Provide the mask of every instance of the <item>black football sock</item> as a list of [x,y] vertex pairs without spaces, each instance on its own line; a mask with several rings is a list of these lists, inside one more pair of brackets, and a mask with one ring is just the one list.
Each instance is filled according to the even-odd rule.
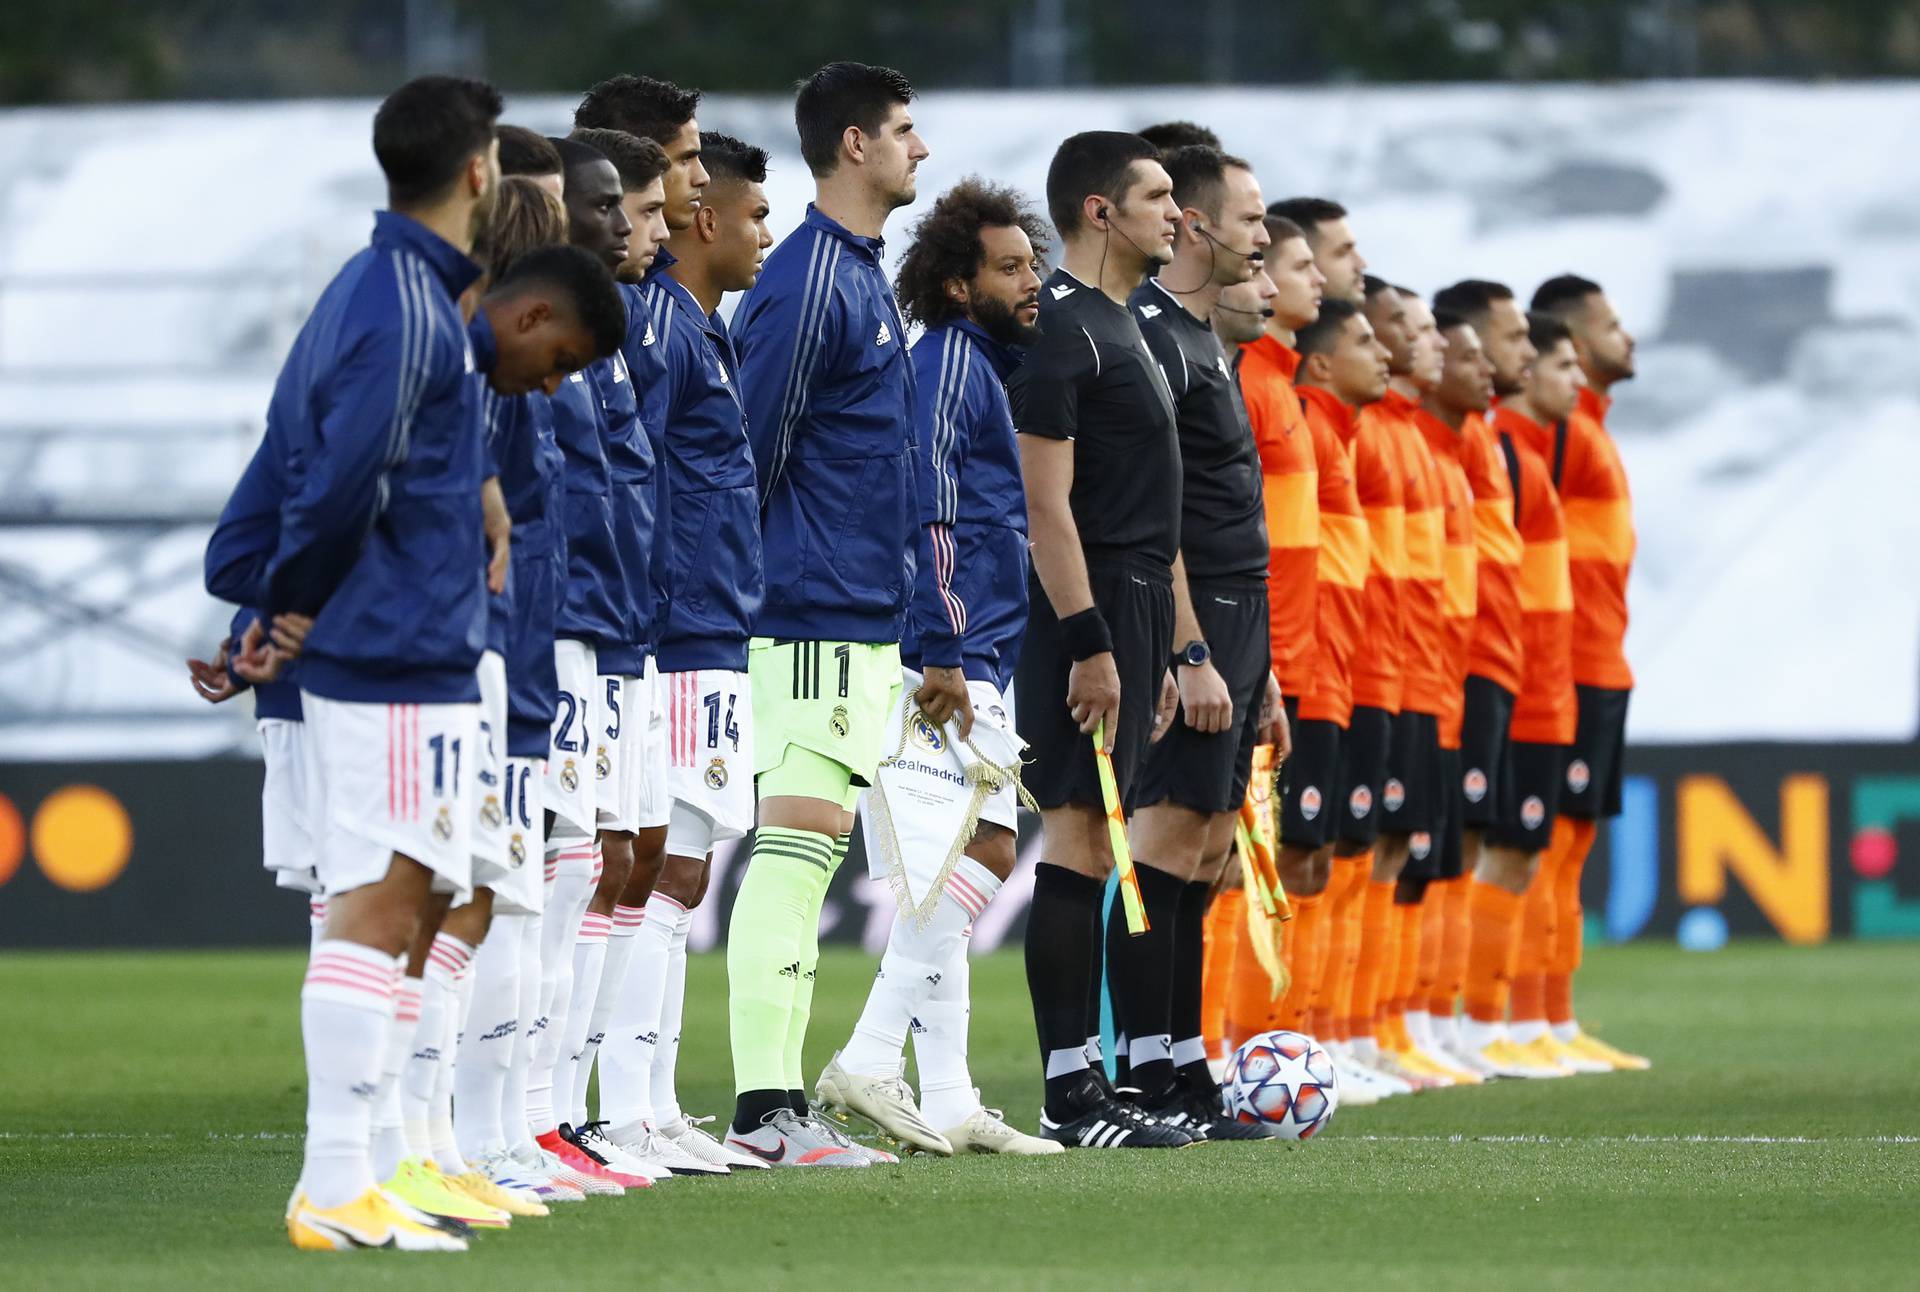
[[795,1089],[786,1092],[786,1098],[789,1108],[798,1115],[804,1117],[811,1115],[811,1110],[806,1098],[804,1091]]
[[1113,902],[1107,930],[1107,957],[1115,1016],[1115,1031],[1127,1037],[1128,1078],[1125,1083],[1142,1091],[1149,1100],[1172,1084],[1172,995],[1175,973],[1174,960],[1180,901],[1185,882],[1147,865],[1138,865],[1135,871],[1149,928],[1137,936],[1128,932],[1123,900]]
[[1085,1046],[1089,1028],[1086,1016],[1090,976],[1094,971],[1097,925],[1102,889],[1101,882],[1044,861],[1037,866],[1025,938],[1025,961],[1046,1087],[1046,1106],[1056,1112],[1065,1111],[1066,1097],[1086,1078]]
[[1207,1063],[1207,1053],[1202,1024],[1202,984],[1204,968],[1204,919],[1213,898],[1212,884],[1194,880],[1182,886],[1175,932],[1174,971],[1172,1002],[1172,1060],[1182,1082],[1203,1093],[1212,1094],[1218,1089]]
[[736,1099],[736,1109],[732,1122],[733,1131],[743,1134],[750,1133],[760,1127],[764,1118],[770,1113],[790,1107],[788,1092],[783,1090],[753,1090],[739,1093]]

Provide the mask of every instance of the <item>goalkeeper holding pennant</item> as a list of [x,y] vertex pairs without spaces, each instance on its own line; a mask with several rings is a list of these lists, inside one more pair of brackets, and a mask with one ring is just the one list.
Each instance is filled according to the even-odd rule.
[[[876,785],[862,797],[867,856],[875,877],[891,887],[900,906],[876,980],[852,1038],[819,1078],[816,1094],[829,1111],[858,1114],[911,1146],[928,1152],[1059,1153],[1060,1144],[1020,1133],[981,1105],[967,1063],[969,929],[1015,866],[1017,773],[1024,745],[1015,734],[1006,698],[1027,621],[1026,508],[1017,441],[1004,382],[1016,365],[1015,350],[1036,340],[1044,227],[1012,190],[968,178],[943,195],[918,226],[895,283],[904,317],[926,328],[910,355],[917,374],[916,455],[928,516],[915,576],[916,625],[938,625],[902,642],[905,684],[896,704]],[[937,724],[914,702],[930,660],[960,658],[972,711]],[[904,1044],[912,1033],[922,1088],[918,1107],[903,1081]]]

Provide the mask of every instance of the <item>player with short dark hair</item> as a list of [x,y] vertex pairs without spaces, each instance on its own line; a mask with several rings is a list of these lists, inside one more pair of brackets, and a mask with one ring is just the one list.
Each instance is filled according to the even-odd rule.
[[1177,120],[1159,123],[1141,129],[1136,133],[1164,154],[1180,148],[1198,145],[1220,151],[1223,146],[1220,137],[1209,128],[1187,121]]
[[1359,306],[1365,302],[1364,278],[1367,263],[1358,251],[1357,242],[1349,223],[1347,208],[1334,200],[1318,197],[1297,197],[1270,203],[1267,214],[1288,219],[1302,231],[1326,281],[1325,295]]
[[[1363,852],[1342,867],[1331,860],[1341,821],[1351,819],[1339,789],[1348,764],[1349,725],[1356,709],[1360,655],[1372,646],[1365,636],[1372,531],[1360,499],[1356,444],[1361,432],[1360,412],[1386,394],[1388,351],[1378,342],[1365,315],[1349,301],[1331,297],[1323,301],[1315,320],[1295,333],[1295,346],[1302,360],[1294,381],[1314,440],[1320,510],[1315,667],[1309,691],[1300,699],[1292,769],[1282,778],[1281,843],[1311,850],[1305,890],[1320,889],[1323,920],[1317,940],[1305,941],[1294,959],[1296,976],[1285,1006],[1313,1036],[1335,1037],[1341,986],[1358,928],[1347,916],[1367,872]],[[1390,1088],[1350,1061],[1342,1066],[1353,1078],[1342,1095],[1373,1103]]]
[[1178,699],[1166,666],[1173,643],[1173,569],[1180,543],[1181,462],[1172,393],[1126,302],[1152,267],[1170,262],[1180,212],[1156,148],[1135,134],[1093,130],[1062,142],[1049,166],[1046,201],[1065,254],[1040,296],[1040,337],[1008,386],[1018,431],[1035,585],[1029,585],[1030,617],[1018,667],[1019,729],[1034,751],[1026,778],[1042,812],[1042,850],[1027,929],[1026,960],[1046,1083],[1041,1134],[1074,1147],[1180,1146],[1193,1138],[1115,1097],[1099,1063],[1099,958],[1102,890],[1114,863],[1093,735],[1111,757],[1119,812],[1132,810],[1147,745]]
[[[828,884],[845,854],[859,792],[872,782],[890,738],[884,727],[901,679],[899,645],[914,608],[910,570],[923,543],[924,507],[914,469],[915,380],[902,319],[881,266],[882,233],[891,212],[914,201],[916,168],[929,154],[913,125],[911,84],[893,69],[834,62],[800,84],[794,118],[817,193],[799,229],[774,250],[734,317],[747,425],[761,492],[767,591],[747,660],[756,730],[754,768],[759,800],[753,854],[732,909],[727,948],[736,1105],[727,1144],[775,1164],[861,1167],[893,1157],[861,1148],[810,1113],[803,1089],[802,1055],[819,955],[818,926]],[[929,721],[968,717],[959,650],[934,652],[922,631],[927,680],[915,700]]]
[[[1462,729],[1468,671],[1479,606],[1478,551],[1471,463],[1492,447],[1481,414],[1491,402],[1491,370],[1473,329],[1456,315],[1434,313],[1410,297],[1420,328],[1431,324],[1446,340],[1437,381],[1418,383],[1421,405],[1413,417],[1435,460],[1443,510],[1441,599],[1442,617],[1441,681],[1436,690],[1440,788],[1431,846],[1427,857],[1412,856],[1396,891],[1396,917],[1401,919],[1402,958],[1395,1043],[1438,1066],[1454,1080],[1471,1084],[1481,1076],[1458,1062],[1450,1052],[1453,1030],[1451,975],[1465,972],[1466,939],[1463,824],[1459,791]],[[1441,995],[1448,1002],[1437,1019],[1431,1002]]]
[[[1017,444],[1004,384],[1019,349],[1035,340],[1044,228],[1018,193],[969,178],[942,195],[917,225],[894,284],[905,318],[925,329],[911,352],[919,390],[917,447],[934,529],[934,561],[916,571],[916,596],[931,607],[922,620],[938,623],[944,616],[932,607],[954,604],[976,742],[992,727],[1011,741],[1006,696],[1027,619],[1025,508]],[[881,764],[876,787],[862,804],[870,871],[902,896],[878,974],[850,1041],[821,1074],[816,1091],[827,1109],[862,1116],[904,1141],[931,1153],[1058,1154],[1060,1144],[1022,1134],[982,1106],[967,1063],[968,933],[1015,865],[1016,791],[1010,778],[983,796],[931,784],[940,774],[965,778],[966,759],[952,723],[940,728],[916,721],[912,745]],[[917,635],[903,642],[904,692],[919,686],[923,647]],[[904,1081],[904,1045],[911,1031],[920,1072],[921,1102],[916,1104]],[[938,820],[934,829],[897,828],[895,809]]]
[[[1279,765],[1277,817],[1298,819],[1297,799],[1304,782],[1295,781],[1305,747],[1326,747],[1325,730],[1302,744],[1300,702],[1312,685],[1315,670],[1322,494],[1329,514],[1338,515],[1353,493],[1350,477],[1336,469],[1317,470],[1317,444],[1294,383],[1301,357],[1293,347],[1297,330],[1311,325],[1320,313],[1325,282],[1300,227],[1287,218],[1268,214],[1263,274],[1273,288],[1259,335],[1239,348],[1238,377],[1261,462],[1263,499],[1269,548],[1267,589],[1271,662],[1288,721],[1289,749]],[[1280,1026],[1304,1026],[1293,1014],[1308,993],[1303,979],[1314,959],[1302,949],[1321,944],[1323,876],[1316,876],[1312,858],[1321,844],[1280,830],[1276,860],[1294,914],[1281,949],[1294,986],[1277,1002],[1244,920],[1244,893],[1225,892],[1213,918],[1234,944],[1223,1032],[1229,1049],[1251,1035]]]
[[1107,965],[1129,1081],[1147,1112],[1200,1138],[1260,1138],[1262,1133],[1223,1119],[1201,1032],[1202,928],[1213,889],[1225,870],[1250,777],[1255,743],[1271,740],[1284,717],[1270,663],[1266,598],[1267,547],[1257,450],[1240,390],[1211,320],[1223,290],[1256,274],[1269,241],[1259,184],[1246,162],[1206,146],[1189,146],[1162,156],[1181,215],[1170,265],[1131,295],[1130,306],[1173,396],[1183,479],[1179,554],[1173,565],[1174,671],[1181,713],[1145,760],[1131,832],[1148,929],[1130,938],[1122,908],[1109,915]]
[[703,138],[695,113],[702,93],[654,78],[621,74],[601,82],[588,92],[574,113],[575,130],[614,130],[653,142],[663,150],[669,162],[664,213],[670,230],[679,231],[689,227],[710,176],[702,160]]
[[1463,1056],[1478,1069],[1531,1077],[1564,1076],[1581,1069],[1562,1060],[1543,1025],[1523,1042],[1505,1029],[1515,964],[1535,961],[1547,935],[1545,908],[1527,920],[1526,895],[1552,834],[1568,746],[1576,731],[1577,703],[1572,677],[1572,597],[1563,512],[1552,481],[1553,428],[1574,410],[1583,380],[1567,326],[1547,314],[1528,315],[1528,343],[1535,355],[1518,390],[1500,401],[1492,420],[1514,489],[1514,521],[1522,542],[1521,572],[1517,584],[1522,640],[1520,683],[1513,700],[1505,784],[1470,887],[1471,938],[1461,1031]]
[[[1549,959],[1540,975],[1539,1008],[1555,1039],[1580,1055],[1619,1069],[1642,1070],[1651,1064],[1582,1031],[1573,1011],[1572,978],[1580,963],[1583,915],[1579,897],[1581,873],[1597,832],[1597,820],[1620,814],[1626,715],[1633,679],[1624,651],[1628,579],[1635,545],[1630,497],[1624,466],[1604,423],[1613,386],[1634,376],[1634,341],[1600,284],[1572,273],[1542,282],[1532,298],[1532,310],[1557,316],[1568,326],[1585,380],[1576,408],[1557,431],[1553,478],[1565,509],[1574,604],[1573,672],[1580,712],[1553,840],[1534,886],[1550,894],[1556,919]],[[1517,1020],[1536,994],[1525,966],[1515,985]]]
[[[663,743],[653,729],[657,670],[652,661],[654,618],[661,591],[654,534],[659,508],[656,443],[641,422],[636,382],[626,357],[636,340],[630,305],[623,348],[584,371],[607,461],[612,523],[620,577],[617,587],[620,630],[595,644],[593,748],[597,783],[595,847],[583,858],[576,847],[561,855],[554,892],[571,911],[584,884],[589,895],[570,939],[571,965],[555,966],[570,998],[556,1004],[555,1020],[563,1020],[552,1080],[553,1120],[540,1131],[541,1145],[583,1172],[582,1163],[607,1169],[623,1183],[666,1176],[666,1168],[622,1154],[585,1112],[587,1084],[617,991],[603,984],[622,982],[633,942],[629,924],[615,922],[615,908],[633,867],[636,848],[645,850],[650,833],[664,834]],[[568,168],[566,201],[573,237],[613,261],[616,277],[632,279],[644,273],[666,236],[664,183],[668,160],[656,144],[617,133],[609,142],[619,160],[574,137],[558,143]],[[539,1122],[546,1109],[534,1085],[530,1113]],[[545,929],[545,947],[561,956],[554,929]],[[619,206],[608,211],[607,199],[616,191]]]
[[[501,99],[484,82],[424,76],[393,92],[375,116],[374,149],[389,183],[389,209],[377,214],[372,246],[354,257],[323,293],[282,369],[268,413],[270,436],[298,458],[251,604],[261,611],[232,654],[235,673],[253,683],[274,680],[296,652],[313,787],[306,817],[316,826],[315,869],[329,909],[301,991],[309,1092],[305,1168],[285,1218],[294,1246],[312,1251],[391,1246],[409,1250],[463,1250],[465,1241],[403,1216],[379,1189],[370,1159],[372,1095],[382,1084],[385,1055],[413,1039],[408,1021],[396,1018],[397,958],[414,944],[439,888],[451,896],[471,889],[471,782],[449,759],[476,731],[488,577],[481,562],[483,464],[478,381],[457,300],[479,271],[467,255],[493,201],[499,172],[493,130]],[[313,618],[303,642],[288,639],[284,615]]]
[[747,663],[750,636],[764,594],[758,492],[739,390],[739,364],[718,308],[726,292],[751,288],[768,247],[765,151],[708,131],[700,136],[704,194],[687,227],[675,230],[635,299],[644,347],[659,373],[643,401],[643,420],[660,435],[663,493],[673,501],[655,550],[667,552],[668,594],[656,637],[667,756],[663,774],[670,807],[660,866],[646,870],[639,857],[620,903],[637,927],[635,950],[602,1050],[600,1111],[609,1137],[630,1154],[691,1174],[766,1167],[759,1158],[727,1148],[682,1113],[674,1083],[685,990],[687,936],[706,887],[714,843],[739,837],[752,827],[754,726]]
[[503,177],[524,177],[550,192],[557,201],[561,197],[564,165],[558,151],[546,137],[528,128],[502,123],[497,129],[500,151],[500,164]]

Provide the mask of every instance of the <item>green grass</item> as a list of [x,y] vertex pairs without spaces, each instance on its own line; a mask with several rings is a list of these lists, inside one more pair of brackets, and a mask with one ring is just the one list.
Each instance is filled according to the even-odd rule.
[[[1914,1025],[1920,944],[1801,949],[1743,944],[1703,957],[1655,946],[1595,950],[1580,980],[1584,1013],[1595,1030],[1657,1058],[1653,1072],[1439,1092],[1342,1113],[1308,1146],[1217,1145],[1176,1153],[1073,1153],[1065,1159],[920,1161],[868,1172],[789,1172],[669,1184],[628,1199],[591,1201],[483,1238],[466,1257],[312,1256],[288,1248],[278,1214],[298,1165],[302,1086],[295,1005],[303,961],[293,953],[0,955],[0,1288],[549,1287],[561,1277],[674,1288],[1198,1287],[1331,1276],[1327,1287],[1911,1287],[1920,1243],[1919,1032]],[[989,1099],[1031,1127],[1037,1101],[1030,1016],[1017,954],[984,958],[975,971],[974,1066]],[[692,971],[681,1090],[689,1108],[720,1113],[728,1104],[723,961],[698,956]],[[822,964],[812,1069],[852,1027],[872,962],[841,951]]]

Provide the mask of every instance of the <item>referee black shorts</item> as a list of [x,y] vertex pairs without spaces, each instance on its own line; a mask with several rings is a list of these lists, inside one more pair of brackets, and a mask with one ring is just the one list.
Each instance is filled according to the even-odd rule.
[[1494,845],[1534,852],[1545,850],[1550,841],[1557,812],[1568,746],[1512,741],[1510,748],[1510,775],[1502,794],[1499,818],[1487,832],[1487,839]]
[[[1172,649],[1173,607],[1170,570],[1150,560],[1088,559],[1088,575],[1095,602],[1109,626],[1121,688],[1121,708],[1112,757],[1122,805],[1131,812],[1151,734],[1155,707]],[[1020,735],[1029,743],[1032,760],[1023,773],[1023,783],[1043,809],[1073,803],[1104,809],[1091,735],[1081,733],[1065,702],[1071,661],[1064,648],[1058,619],[1036,577],[1030,581],[1028,624],[1015,676],[1016,720]]]
[[1353,708],[1343,749],[1342,768],[1336,800],[1339,805],[1335,835],[1339,842],[1365,848],[1376,843],[1384,814],[1381,803],[1386,783],[1395,715],[1384,709],[1357,705]]
[[1279,836],[1281,845],[1311,851],[1319,849],[1331,841],[1333,814],[1330,808],[1339,772],[1345,729],[1332,721],[1298,718],[1298,699],[1290,695],[1284,698],[1292,739],[1292,752],[1281,766],[1279,780],[1280,808]]
[[1487,830],[1499,819],[1501,793],[1511,774],[1509,730],[1514,702],[1513,694],[1484,676],[1470,675],[1466,678],[1460,755],[1462,770],[1455,783],[1459,786],[1463,828],[1473,830]]
[[1225,732],[1202,734],[1177,713],[1166,736],[1148,750],[1137,799],[1140,807],[1168,801],[1201,813],[1237,812],[1245,799],[1270,667],[1268,600],[1265,587],[1260,583],[1189,581],[1194,610],[1215,667],[1227,685],[1233,700],[1233,722]]
[[1443,785],[1440,774],[1438,720],[1434,714],[1404,711],[1394,717],[1386,778],[1381,795],[1381,832],[1408,835],[1432,831],[1440,815],[1440,801],[1449,786]]
[[1585,819],[1611,818],[1621,814],[1624,736],[1630,691],[1577,686],[1578,722],[1574,744],[1568,752],[1559,810],[1566,815]]

